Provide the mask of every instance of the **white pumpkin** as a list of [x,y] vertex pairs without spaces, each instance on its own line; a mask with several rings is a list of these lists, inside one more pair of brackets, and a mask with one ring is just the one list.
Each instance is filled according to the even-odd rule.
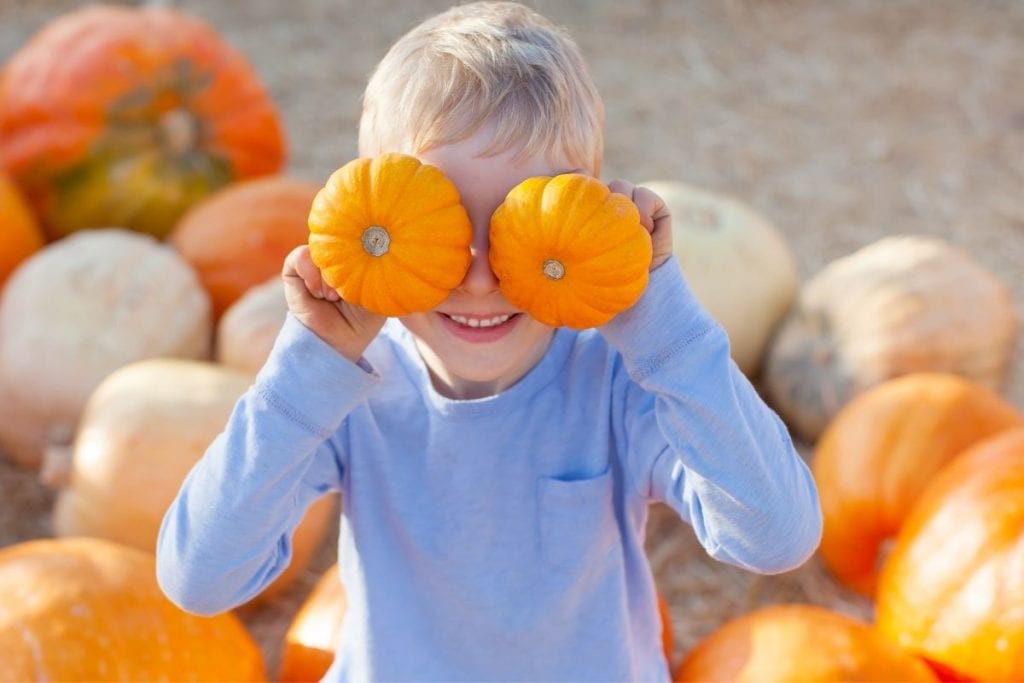
[[277,276],[250,289],[229,307],[219,321],[217,327],[215,359],[222,364],[255,374],[264,365],[285,320],[288,309],[281,277]]
[[[252,383],[252,375],[210,362],[174,359],[152,359],[126,365],[108,376],[90,397],[84,411],[71,456],[69,484],[59,493],[53,515],[53,528],[58,537],[88,536],[104,538],[153,552],[162,518],[191,468],[223,428],[239,398]],[[265,598],[279,591],[304,569],[322,539],[334,509],[336,496],[325,496],[312,506],[294,534],[292,566],[260,596]]]
[[797,304],[780,327],[767,353],[762,380],[769,402],[800,436],[813,444],[837,412],[857,394],[888,379],[915,372],[935,371],[959,374],[995,391],[1003,390],[1014,353],[1018,322],[1009,288],[967,252],[937,237],[921,235],[888,236],[829,263],[802,286]]
[[771,335],[794,301],[800,280],[795,257],[784,236],[763,216],[736,198],[670,180],[654,180],[643,184],[664,199],[672,215],[674,252],[680,262],[688,284],[700,302],[725,329],[729,337],[732,356],[741,370],[751,378],[758,373],[763,354]]
[[0,398],[16,407],[17,419],[0,419],[0,447],[19,464],[37,467],[49,439],[68,441],[89,395],[111,371],[136,360],[157,357],[209,358],[212,335],[210,301],[190,266],[169,246],[141,233],[118,229],[81,231],[38,250],[11,276],[0,297]]

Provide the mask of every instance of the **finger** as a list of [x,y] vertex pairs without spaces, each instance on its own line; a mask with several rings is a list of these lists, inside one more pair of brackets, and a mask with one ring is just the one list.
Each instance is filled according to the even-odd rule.
[[297,275],[297,265],[298,261],[308,256],[309,250],[308,245],[299,245],[291,250],[286,256],[283,262],[282,271],[282,276],[293,276]]
[[625,195],[631,199],[637,207],[641,223],[648,231],[653,233],[655,226],[655,220],[652,214],[658,208],[657,203],[664,204],[656,194],[646,188],[639,187],[627,180],[617,179],[610,182],[608,186],[610,191]]
[[632,198],[640,213],[641,221],[649,231],[653,233],[657,230],[665,228],[658,224],[670,221],[671,216],[667,205],[660,196],[648,188],[641,186],[636,186],[633,191]]
[[294,256],[293,265],[296,276],[301,279],[311,296],[318,299],[326,299],[328,291],[334,291],[324,281],[320,270],[313,262],[307,246],[301,246],[292,252]]
[[611,192],[625,195],[627,197],[632,198],[634,188],[634,184],[626,180],[620,179],[616,179],[609,182],[608,187]]

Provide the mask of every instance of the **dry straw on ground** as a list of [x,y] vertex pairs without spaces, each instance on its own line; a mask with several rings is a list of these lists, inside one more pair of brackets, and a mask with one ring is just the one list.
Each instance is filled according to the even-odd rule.
[[[606,101],[608,123],[605,176],[635,179],[673,178],[736,195],[770,218],[790,240],[806,277],[829,261],[890,233],[911,232],[938,235],[964,247],[1012,288],[1019,311],[1024,309],[1024,241],[1024,2],[943,0],[852,0],[818,3],[807,0],[637,0],[536,0],[533,4],[572,31],[586,54]],[[291,173],[317,181],[354,156],[360,92],[367,74],[392,40],[422,17],[451,3],[446,0],[248,0],[244,3],[185,0],[176,3],[210,20],[254,62],[282,109],[291,141]],[[648,545],[658,582],[670,605],[681,651],[727,618],[760,604],[800,599],[870,617],[870,606],[836,587],[815,561],[798,571],[775,577],[758,577],[708,561],[686,527],[657,507],[652,516]],[[0,546],[47,534],[50,497],[29,474],[0,465]],[[58,13],[84,4],[67,0],[0,0],[0,59],[5,59],[35,30]],[[246,616],[273,663],[288,618],[321,569],[333,558],[329,542],[301,585],[269,607]],[[1015,404],[1024,408],[1024,380],[1019,359],[1007,392]]]

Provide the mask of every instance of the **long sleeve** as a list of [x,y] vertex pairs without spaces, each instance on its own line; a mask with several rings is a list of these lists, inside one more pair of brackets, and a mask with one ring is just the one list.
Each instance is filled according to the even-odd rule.
[[157,544],[157,578],[164,592],[184,610],[211,615],[234,607],[256,595],[286,568],[292,555],[290,537],[309,504],[329,491],[339,489],[344,468],[343,440],[335,437],[348,414],[367,396],[379,378],[340,356],[290,315],[264,368],[235,407],[225,427],[191,471],[164,517]]
[[730,357],[727,335],[697,301],[685,283],[677,261],[673,258],[652,273],[650,285],[639,303],[602,328],[602,334],[622,354],[626,376],[620,377],[624,436],[632,484],[642,496],[669,504],[692,526],[700,543],[712,557],[760,573],[783,572],[800,565],[814,552],[820,540],[822,519],[816,487],[805,461],[797,453],[782,421],[763,401]]

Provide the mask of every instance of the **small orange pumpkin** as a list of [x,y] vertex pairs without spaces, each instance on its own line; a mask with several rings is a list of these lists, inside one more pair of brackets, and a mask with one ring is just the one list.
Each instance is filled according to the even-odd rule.
[[1024,681],[1024,428],[1016,428],[991,437],[960,454],[936,476],[919,497],[881,571],[877,596],[876,624],[881,633],[897,645],[937,663],[937,670],[956,673],[954,680]]
[[237,617],[230,613],[201,618],[179,609],[165,597],[156,583],[154,555],[104,540],[84,538],[30,540],[0,550],[0,654],[0,681],[156,681],[160,680],[223,681],[266,681],[263,659],[258,646]]
[[203,200],[187,212],[175,227],[170,236],[171,243],[194,269],[211,300],[215,320],[219,319],[228,307],[252,287],[280,274],[284,259],[293,248],[306,242],[308,234],[307,217],[318,188],[316,184],[299,179],[275,175],[232,184]]
[[1002,430],[1024,424],[1024,417],[997,393],[975,381],[950,373],[915,373],[888,380],[854,397],[832,420],[817,445],[811,465],[820,494],[825,526],[819,551],[826,565],[841,582],[869,597],[874,595],[880,551],[885,541],[896,536],[914,502],[938,470],[966,448]]
[[867,624],[845,615],[818,606],[801,604],[780,604],[759,609],[732,619],[702,640],[687,654],[674,676],[674,681],[748,681],[752,683],[766,683],[789,681],[813,682],[852,681],[931,681],[938,680],[925,663],[886,641]]
[[0,174],[0,287],[4,283],[8,276],[26,258],[42,248],[44,239],[37,221],[18,190],[6,177]]
[[164,237],[187,207],[217,188],[237,179],[277,172],[285,154],[282,124],[266,89],[245,58],[204,21],[170,8],[95,5],[62,15],[40,31],[9,60],[0,79],[0,161],[20,187],[51,238],[84,228],[122,227]]
[[489,262],[499,281],[501,292],[510,303],[528,313],[542,324],[582,329],[602,325],[637,301],[647,285],[652,255],[651,237],[642,225],[635,204],[623,194],[613,193],[599,180],[580,174],[531,177],[512,189],[491,218]]
[[389,153],[377,157],[355,159],[334,172],[315,198],[308,220],[310,254],[327,284],[348,302],[382,315],[398,316],[434,308],[462,281],[469,266],[473,228],[454,184],[438,168],[405,154]]

